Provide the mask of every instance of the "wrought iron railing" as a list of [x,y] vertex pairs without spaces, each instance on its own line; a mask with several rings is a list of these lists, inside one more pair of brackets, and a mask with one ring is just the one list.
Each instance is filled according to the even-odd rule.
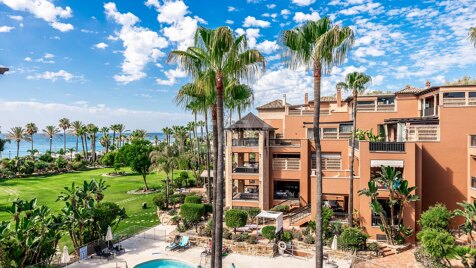
[[237,167],[233,168],[233,173],[259,173],[259,167],[246,167],[242,166],[244,167]]
[[259,140],[254,138],[250,138],[248,139],[233,139],[232,142],[232,146],[253,147],[254,147],[258,146],[259,142]]
[[232,200],[250,200],[254,201],[259,199],[259,194],[257,193],[235,193],[232,198]]
[[428,107],[430,108],[425,108],[423,111],[423,116],[435,116],[436,114],[435,115],[436,108],[434,107]]
[[301,143],[302,142],[298,139],[270,139],[270,146],[275,147],[300,147]]
[[405,143],[403,142],[370,142],[369,145],[369,151],[374,152],[405,152]]

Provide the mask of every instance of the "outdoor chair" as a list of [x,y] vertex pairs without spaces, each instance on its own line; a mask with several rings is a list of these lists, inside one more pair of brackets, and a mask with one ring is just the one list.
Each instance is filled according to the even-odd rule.
[[174,241],[170,243],[170,244],[166,246],[165,250],[174,250],[178,248],[179,246],[180,241],[182,240],[180,235],[177,235],[174,240]]
[[113,254],[110,252],[104,252],[102,248],[100,247],[102,246],[95,246],[94,249],[97,257],[98,256],[101,260],[101,258],[105,258],[105,259],[109,260],[110,257],[114,258]]
[[190,241],[188,236],[183,236],[179,244],[178,245],[177,249],[185,249],[189,247],[190,247]]

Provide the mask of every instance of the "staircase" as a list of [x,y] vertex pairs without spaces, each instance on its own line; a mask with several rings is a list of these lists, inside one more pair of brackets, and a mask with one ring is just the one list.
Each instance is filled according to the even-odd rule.
[[310,220],[311,214],[311,208],[310,204],[309,204],[305,206],[298,209],[297,209],[289,215],[289,219],[291,227],[292,226],[300,226],[306,223]]
[[379,246],[378,252],[379,250],[379,255],[383,257],[392,256],[390,255],[395,255],[397,253],[396,251],[389,248],[385,245],[381,244]]

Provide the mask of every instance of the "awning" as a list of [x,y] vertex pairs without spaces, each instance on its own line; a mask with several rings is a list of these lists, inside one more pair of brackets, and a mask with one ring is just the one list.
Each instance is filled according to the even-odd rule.
[[377,167],[386,166],[403,168],[403,160],[371,160],[371,167]]
[[276,222],[276,233],[277,233],[283,229],[283,213],[281,212],[266,211],[262,211],[255,217],[257,218],[261,218],[274,219]]
[[[206,170],[202,171],[202,172],[200,176],[202,178],[207,178],[208,176],[208,172],[209,171]],[[210,170],[210,178],[213,178],[213,170]]]

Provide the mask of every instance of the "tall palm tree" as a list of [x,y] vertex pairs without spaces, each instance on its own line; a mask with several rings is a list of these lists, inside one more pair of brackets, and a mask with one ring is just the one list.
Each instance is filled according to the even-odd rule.
[[101,145],[105,149],[105,153],[107,153],[109,152],[110,142],[109,130],[111,130],[107,127],[102,127],[101,130],[102,136],[99,141]]
[[258,50],[252,49],[248,49],[246,36],[235,37],[232,30],[228,27],[219,27],[213,30],[200,27],[196,31],[194,47],[190,47],[185,51],[178,50],[170,52],[168,62],[176,62],[180,64],[183,69],[196,78],[202,75],[208,79],[204,79],[207,83],[206,89],[215,88],[216,94],[217,128],[216,136],[217,138],[217,145],[216,149],[217,155],[216,197],[214,204],[216,208],[215,215],[216,219],[214,222],[216,231],[215,244],[214,268],[222,268],[222,244],[223,222],[223,189],[224,181],[223,177],[224,163],[224,83],[225,79],[238,79],[246,80],[254,77],[260,70],[264,70],[265,66],[265,60],[262,54]]
[[52,152],[52,142],[54,138],[60,131],[57,127],[52,125],[48,125],[42,130],[43,134],[49,138],[49,151]]
[[34,150],[34,140],[33,135],[37,133],[38,132],[38,128],[35,123],[28,123],[27,125],[26,123],[25,129],[26,133],[30,136],[31,142],[31,150]]
[[19,157],[19,153],[20,143],[22,140],[29,141],[30,139],[29,135],[28,135],[23,127],[14,127],[10,129],[10,131],[6,134],[6,138],[11,141],[14,141],[16,144],[17,149],[16,156],[17,157]]
[[162,131],[166,137],[166,141],[168,145],[170,145],[171,135],[173,134],[173,130],[169,127],[166,127],[162,129]]
[[225,106],[229,109],[230,113],[229,124],[232,125],[232,114],[236,111],[240,120],[241,118],[241,112],[246,109],[250,107],[253,103],[254,99],[254,94],[252,89],[246,84],[242,84],[235,80],[228,82],[225,91]]
[[185,147],[187,140],[189,137],[189,135],[188,128],[187,128],[183,126],[172,126],[173,131],[173,135],[175,142],[178,146],[178,149],[180,153],[181,154],[185,153]]
[[80,121],[73,121],[71,124],[70,134],[76,136],[76,152],[79,152],[79,147],[78,149],[79,143],[79,137],[81,136],[80,131],[81,133],[81,128],[83,127],[83,123]]
[[97,133],[99,132],[99,128],[96,125],[92,124],[88,124],[86,127],[87,132],[89,136],[91,142],[91,146],[92,162],[94,162],[97,160],[96,153],[96,147]]
[[470,28],[469,34],[469,38],[470,40],[474,45],[476,48],[476,27],[471,27],[473,28]]
[[313,126],[314,138],[316,149],[316,267],[323,267],[323,249],[322,236],[323,232],[322,219],[322,195],[321,148],[319,132],[320,122],[320,100],[322,72],[328,73],[331,67],[341,63],[345,59],[347,52],[353,44],[354,36],[352,29],[348,27],[341,27],[333,24],[329,18],[325,17],[316,21],[309,21],[301,26],[291,30],[287,30],[283,32],[283,42],[287,49],[287,57],[289,66],[294,69],[303,66],[308,68],[312,67],[314,82],[314,118]]
[[144,140],[147,135],[147,131],[143,129],[136,129],[138,130],[134,130],[131,134],[131,139],[137,139]]
[[174,169],[177,165],[177,161],[178,153],[174,145],[166,145],[161,151],[155,150],[150,153],[151,163],[150,170],[158,172],[162,171],[166,173],[165,207],[168,208],[169,204],[169,194],[170,174],[172,174]]
[[66,133],[67,131],[71,126],[70,120],[67,118],[63,118],[59,120],[59,127],[63,130],[63,134],[64,148],[63,146],[64,152],[66,152],[66,138],[67,140]]
[[81,141],[83,156],[84,159],[88,159],[87,141],[86,134],[87,136],[87,131],[85,126],[81,124],[81,125],[76,131],[77,135],[81,138]]
[[351,145],[350,168],[350,182],[348,212],[348,220],[350,227],[353,227],[353,222],[354,182],[354,166],[355,152],[356,132],[356,128],[358,96],[363,94],[365,90],[367,85],[372,81],[371,77],[363,73],[357,72],[354,72],[346,74],[345,82],[340,82],[336,85],[352,92],[353,99],[352,114],[352,130]]
[[112,147],[115,147],[115,142],[117,130],[118,129],[117,124],[114,124],[110,126],[110,128],[113,132],[112,139]]
[[117,124],[116,126],[116,130],[118,133],[119,138],[118,143],[118,148],[121,147],[123,137],[123,133],[127,130],[126,129],[124,124]]

